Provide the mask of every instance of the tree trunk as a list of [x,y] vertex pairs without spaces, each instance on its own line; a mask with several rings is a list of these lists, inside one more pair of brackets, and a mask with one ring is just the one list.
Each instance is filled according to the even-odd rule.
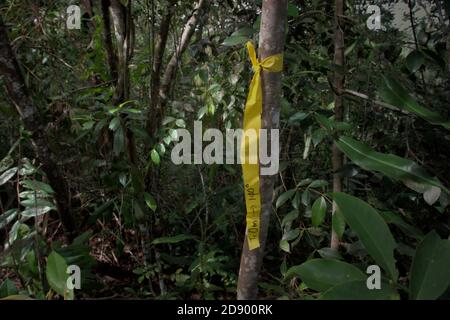
[[155,116],[158,111],[159,101],[159,93],[161,81],[161,69],[165,50],[169,33],[169,29],[172,18],[174,7],[174,3],[170,3],[166,13],[163,17],[160,26],[159,32],[156,41],[156,46],[155,46],[151,78],[150,97],[151,101],[150,104],[150,112],[148,113],[147,130],[150,136],[155,136],[158,128],[158,124],[156,121],[159,117]]
[[40,116],[38,109],[27,89],[17,61],[10,44],[6,28],[0,15],[0,75],[4,77],[4,83],[9,97],[16,108],[23,122],[26,129],[31,132],[32,138],[32,145],[46,175],[50,185],[55,192],[54,196],[61,221],[66,234],[71,241],[76,231],[76,225],[72,214],[71,205],[71,200],[68,185],[57,164],[56,157],[49,147],[49,139],[46,133],[46,127]]
[[[335,34],[334,45],[335,49],[334,54],[334,63],[339,66],[335,73],[334,84],[335,88],[334,105],[335,121],[343,121],[343,100],[344,78],[343,67],[344,69],[344,33],[342,28],[342,24],[344,11],[344,0],[335,0]],[[342,179],[338,176],[337,171],[341,169],[343,165],[343,155],[335,143],[332,148],[333,186],[333,192],[342,192]],[[338,250],[339,244],[339,238],[333,227],[332,228],[330,246],[331,249]],[[332,214],[334,215],[336,211],[336,203],[333,202]]]
[[204,12],[209,2],[206,0],[199,0],[192,15],[187,22],[185,26],[179,43],[177,44],[176,49],[165,69],[164,75],[161,81],[159,92],[158,102],[156,110],[150,110],[154,112],[152,124],[149,126],[152,128],[152,132],[157,132],[165,113],[163,102],[160,100],[166,98],[175,78],[176,72],[183,54],[187,48],[195,31],[195,29],[199,23],[201,16]]
[[110,73],[111,78],[116,81],[118,76],[117,72],[117,58],[114,46],[113,47],[112,36],[111,23],[109,14],[110,0],[102,0],[101,5],[102,16],[103,24],[103,36],[105,45],[105,49],[108,57],[108,61]]
[[[275,176],[260,176],[261,211],[260,220],[260,247],[250,251],[248,245],[247,236],[244,241],[243,252],[242,252],[237,291],[237,296],[238,300],[256,299],[258,291],[257,284],[258,277],[262,264],[270,217],[272,210],[272,205]],[[259,45],[259,56],[261,60],[273,55],[282,53],[284,49],[287,8],[287,0],[264,0],[262,6],[262,15]],[[267,72],[263,70],[262,75],[263,104],[262,117],[262,129],[278,129],[279,125],[280,109],[281,83],[281,73]]]

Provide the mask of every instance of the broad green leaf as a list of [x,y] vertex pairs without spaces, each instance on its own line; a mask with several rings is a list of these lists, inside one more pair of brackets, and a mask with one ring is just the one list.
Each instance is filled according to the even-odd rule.
[[333,198],[349,226],[358,236],[361,241],[368,252],[376,262],[379,265],[390,275],[393,280],[397,279],[398,273],[395,266],[395,262],[393,252],[396,246],[394,239],[386,223],[376,210],[364,201],[350,195],[343,193],[333,193]]
[[[7,156],[0,161],[0,173],[2,173],[11,167],[14,163],[14,159],[8,154]],[[18,142],[14,143],[17,144],[17,143]],[[14,146],[13,147],[14,149]]]
[[114,117],[111,121],[109,125],[109,129],[113,131],[116,131],[120,126],[120,119],[118,117]]
[[325,218],[326,211],[327,209],[327,205],[326,200],[323,198],[325,197],[321,197],[316,199],[312,207],[312,225],[317,227],[321,225]]
[[331,120],[323,115],[318,113],[315,113],[314,115],[316,120],[321,126],[327,130],[331,131],[333,128],[333,124],[332,120]]
[[286,240],[280,240],[279,245],[280,249],[281,249],[285,252],[290,253],[290,245],[288,241]]
[[184,120],[182,119],[178,119],[178,121],[177,119],[175,123],[178,127],[182,128],[186,128],[186,124]]
[[312,179],[308,178],[306,179],[304,179],[300,181],[297,185],[297,187],[300,187],[305,186],[311,183],[312,181]]
[[11,179],[12,179],[17,172],[18,169],[17,166],[6,171],[1,175],[0,176],[0,186],[6,183]]
[[45,183],[39,181],[33,180],[23,180],[22,179],[21,184],[30,189],[34,191],[41,192],[43,192],[50,195],[51,194],[55,193],[54,192],[53,188],[49,185]]
[[27,199],[21,201],[20,204],[26,207],[33,207],[37,206],[41,207],[43,206],[54,207],[54,204],[51,202],[47,200],[39,198],[38,199],[34,199],[34,196],[33,198]]
[[416,100],[412,97],[409,94],[397,81],[390,77],[384,77],[384,84],[381,88],[380,95],[385,101],[399,108],[410,112],[414,114],[435,125],[439,125],[449,130],[450,130],[450,122],[444,118],[438,113],[430,110],[418,104]]
[[299,214],[299,212],[297,209],[288,213],[283,219],[281,223],[281,227],[283,228],[287,224],[293,221],[298,218]]
[[0,298],[4,298],[10,296],[18,294],[18,291],[16,285],[8,278],[5,279],[0,286]]
[[423,300],[430,300],[437,299],[448,287],[450,283],[450,240],[442,240],[436,232],[432,231],[426,235],[422,242],[418,245],[413,261],[411,269],[410,294],[412,299]]
[[291,267],[286,273],[286,279],[289,279],[296,275],[310,288],[317,291],[322,292],[340,284],[356,280],[366,280],[366,275],[361,270],[350,264],[338,260],[330,259],[311,259],[300,265]]
[[4,227],[10,223],[16,218],[18,211],[17,209],[13,209],[9,210],[0,215],[0,229],[4,228]]
[[151,159],[154,164],[159,165],[160,163],[160,156],[156,149],[153,149],[151,152]]
[[146,192],[144,194],[144,198],[147,205],[153,212],[155,212],[157,208],[157,204],[156,201],[153,196]]
[[224,40],[224,41],[222,44],[222,45],[227,46],[231,46],[240,45],[246,43],[248,40],[249,42],[249,37],[245,36],[233,36],[233,35]]
[[282,240],[291,241],[297,238],[300,234],[300,230],[298,228],[290,230],[283,234]]
[[337,285],[326,291],[321,297],[321,299],[326,300],[399,300],[399,296],[397,292],[389,286],[389,284],[385,282],[381,282],[381,289],[375,289],[371,290],[367,288],[366,280],[356,280]]
[[178,243],[183,241],[188,240],[193,238],[193,236],[184,234],[181,234],[176,236],[170,237],[165,237],[157,238],[152,241],[152,244],[171,244]]
[[30,207],[21,212],[21,215],[25,217],[33,217],[40,216],[52,210],[53,208],[54,207],[44,206],[42,207]]
[[48,257],[47,261],[46,272],[47,281],[53,290],[66,299],[70,300],[73,299],[73,290],[69,290],[67,287],[67,282],[68,276],[67,269],[68,267],[66,262],[63,257],[53,250]]
[[300,192],[297,191],[295,194],[294,198],[292,200],[292,205],[294,208],[295,209],[299,209],[301,201],[301,196]]
[[320,128],[313,131],[312,136],[312,141],[315,148],[327,135],[327,131],[324,129],[322,128]]
[[278,208],[280,207],[290,199],[295,194],[296,190],[297,189],[291,189],[281,194],[278,198],[276,202],[276,208]]
[[315,188],[324,187],[328,185],[328,182],[325,180],[315,180],[307,187],[310,188]]
[[299,9],[294,4],[290,3],[288,5],[287,14],[288,16],[293,17],[294,17],[294,18],[299,16]]
[[425,62],[425,58],[423,54],[418,50],[414,50],[416,51],[413,51],[407,56],[406,61],[406,65],[410,72],[413,73],[419,69],[423,64]]
[[308,191],[304,191],[301,196],[301,203],[307,207],[310,205],[311,199],[311,193]]
[[348,137],[341,137],[336,143],[340,150],[346,154],[353,162],[364,169],[383,173],[389,177],[403,181],[408,187],[408,181],[413,181],[428,185],[437,187],[449,192],[440,182],[437,178],[429,176],[426,171],[413,161],[396,156],[392,154],[385,154],[374,151],[368,146],[360,142]]
[[345,231],[345,229],[346,225],[345,220],[341,212],[340,212],[338,208],[332,215],[332,227],[338,236],[339,239],[341,239]]
[[302,121],[308,117],[310,115],[307,113],[301,112],[297,112],[289,118],[288,122],[290,123],[288,124],[294,124]]

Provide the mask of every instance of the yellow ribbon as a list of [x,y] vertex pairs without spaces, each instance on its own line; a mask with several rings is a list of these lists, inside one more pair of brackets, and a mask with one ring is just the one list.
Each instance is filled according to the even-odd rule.
[[[255,49],[252,43],[248,41],[247,48],[254,72],[254,76],[251,82],[244,113],[243,128],[244,133],[241,146],[241,160],[242,164],[247,214],[246,218],[247,228],[247,235],[249,250],[259,248],[260,244],[260,221],[261,205],[259,175],[259,138],[261,126],[261,119],[263,99],[261,83],[261,69],[270,72],[281,72],[283,67],[283,55],[279,54],[268,57],[260,62],[257,58]],[[255,155],[253,151],[250,155],[250,150],[257,151]],[[257,146],[257,148],[250,148],[250,146]]]

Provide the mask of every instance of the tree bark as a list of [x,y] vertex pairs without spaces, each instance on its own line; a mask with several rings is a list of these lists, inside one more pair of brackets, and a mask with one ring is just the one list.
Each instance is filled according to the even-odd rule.
[[[245,239],[241,259],[237,289],[237,298],[241,300],[256,299],[258,291],[257,283],[259,274],[262,264],[268,229],[272,208],[273,192],[275,179],[276,176],[260,176],[261,211],[260,220],[260,248],[249,251],[247,239]],[[273,55],[282,53],[284,49],[287,8],[287,0],[264,0],[262,6],[262,14],[259,45],[259,56],[261,60]],[[267,129],[269,133],[271,129],[278,129],[279,125],[281,88],[281,73],[265,72],[263,69],[262,74],[263,106],[262,117],[262,128]],[[272,152],[279,152],[279,150],[272,150]]]
[[128,67],[133,48],[133,38],[131,13],[130,11],[131,2],[128,3],[128,7],[126,7],[118,0],[111,0],[110,9],[116,42],[117,52],[117,79],[116,88],[113,99],[113,104],[119,104],[129,99],[129,71]]
[[113,80],[117,81],[118,74],[117,73],[117,57],[115,49],[113,45],[112,38],[112,34],[110,16],[109,14],[110,0],[102,0],[101,5],[102,16],[103,24],[103,36],[105,45],[105,49],[108,57],[108,62],[110,71],[110,75]]
[[62,225],[69,240],[73,239],[76,229],[76,225],[72,214],[71,203],[71,199],[68,185],[57,164],[56,155],[49,149],[49,138],[46,133],[46,126],[40,117],[39,111],[26,87],[19,65],[11,47],[6,27],[0,15],[0,74],[4,79],[3,81],[10,99],[15,106],[23,122],[26,129],[31,132],[33,148],[38,158],[47,177],[49,183],[55,192],[54,196]]
[[183,54],[187,48],[191,40],[196,28],[199,23],[201,15],[205,12],[209,1],[205,0],[198,0],[192,16],[188,20],[183,30],[180,42],[177,44],[176,49],[165,69],[159,90],[158,104],[157,105],[156,110],[152,110],[154,119],[151,128],[152,133],[156,133],[164,116],[165,112],[164,103],[161,99],[166,99],[169,91],[175,79],[176,72]]
[[154,136],[157,130],[158,124],[156,121],[159,117],[155,116],[158,111],[159,102],[160,100],[159,93],[161,81],[161,69],[165,50],[169,33],[169,29],[173,14],[174,4],[170,3],[166,13],[163,17],[160,26],[159,32],[156,40],[151,77],[150,100],[150,111],[148,114],[147,126],[147,130],[150,136]]
[[167,93],[170,88],[175,76],[179,61],[187,48],[194,33],[196,26],[198,25],[199,19],[208,2],[207,0],[199,0],[194,10],[194,12],[186,24],[183,31],[180,42],[166,67],[163,79],[162,78],[161,86],[160,95],[164,97]]
[[[335,121],[343,121],[343,100],[344,78],[343,68],[345,63],[344,58],[344,34],[343,30],[344,0],[335,0],[335,28],[334,37],[335,35],[334,44],[334,62],[339,68],[335,71],[334,84],[335,88],[334,103],[334,107]],[[335,143],[332,145],[332,158],[333,180],[333,192],[342,192],[342,180],[336,172],[341,169],[343,165],[343,155]],[[330,248],[337,250],[339,246],[339,238],[332,225]],[[334,215],[337,209],[335,201],[333,203],[332,214]]]

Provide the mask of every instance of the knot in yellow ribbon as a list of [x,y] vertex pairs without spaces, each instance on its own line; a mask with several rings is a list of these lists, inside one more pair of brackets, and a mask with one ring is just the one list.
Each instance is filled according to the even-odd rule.
[[241,160],[243,171],[243,175],[247,216],[246,215],[248,245],[250,250],[257,249],[260,245],[260,218],[261,206],[259,176],[259,161],[258,157],[259,147],[259,138],[261,126],[261,118],[263,97],[261,83],[261,70],[269,72],[281,72],[283,68],[283,55],[281,54],[270,56],[261,61],[257,59],[255,48],[251,42],[247,42],[247,48],[254,72],[254,76],[251,82],[244,113],[243,128],[244,132],[241,147]]

